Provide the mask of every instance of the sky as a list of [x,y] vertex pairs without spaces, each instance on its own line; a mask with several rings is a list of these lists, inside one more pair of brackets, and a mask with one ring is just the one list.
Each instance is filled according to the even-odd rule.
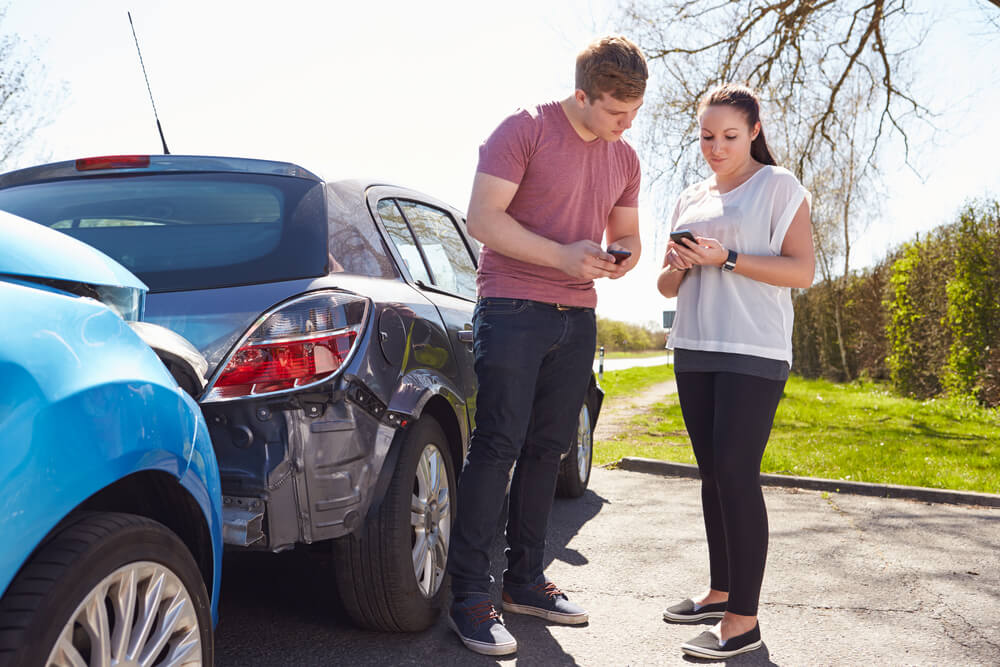
[[[425,192],[464,210],[467,206],[480,142],[514,109],[572,94],[574,57],[589,40],[614,29],[616,0],[508,0],[504,3],[371,1],[367,2],[154,0],[13,0],[0,27],[21,37],[46,66],[46,85],[66,91],[51,107],[53,119],[8,168],[95,155],[162,152],[127,13],[131,11],[161,123],[171,153],[251,157],[295,162],[327,179],[375,177]],[[928,91],[939,129],[936,144],[920,136],[911,148],[917,173],[904,164],[898,142],[889,146],[882,163],[886,195],[873,221],[855,245],[855,267],[872,264],[891,247],[951,219],[968,198],[1000,194],[1000,144],[995,126],[1000,100],[1000,39],[971,35],[971,19],[985,0],[949,0],[949,13],[939,18],[929,40],[915,57],[918,90]],[[639,265],[623,279],[598,281],[598,315],[636,323],[657,322],[672,304],[656,292],[655,282],[663,250],[652,246],[655,230],[669,221],[657,219],[658,203],[645,187],[640,199],[641,234],[646,244]],[[630,134],[641,155],[642,113]]]

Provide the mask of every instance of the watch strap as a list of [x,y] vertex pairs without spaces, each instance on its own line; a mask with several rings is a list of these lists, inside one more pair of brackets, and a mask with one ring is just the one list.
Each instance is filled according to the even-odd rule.
[[730,249],[728,252],[728,256],[726,260],[722,266],[722,269],[726,271],[733,271],[738,257],[738,255],[736,251]]

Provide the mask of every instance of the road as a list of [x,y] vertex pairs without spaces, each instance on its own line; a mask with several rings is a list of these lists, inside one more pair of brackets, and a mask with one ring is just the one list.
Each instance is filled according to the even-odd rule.
[[[604,371],[616,371],[634,367],[645,367],[662,365],[672,362],[672,354],[665,354],[652,357],[622,358],[604,359]],[[599,360],[595,359],[593,368],[596,373],[599,368]]]
[[[688,665],[699,662],[683,658],[678,645],[709,625],[668,625],[661,620],[661,609],[701,589],[706,582],[707,566],[697,481],[615,470],[595,469],[589,490],[580,500],[556,500],[550,529],[547,574],[592,613],[589,625],[577,627],[549,625],[537,619],[508,614],[508,626],[521,643],[518,655],[501,661],[468,653],[442,621],[423,633],[404,635],[364,632],[350,627],[333,597],[328,558],[299,551],[282,554],[233,554],[226,557],[217,644],[218,666],[390,665]],[[1000,653],[1000,510],[773,488],[766,488],[772,538],[759,615],[765,648],[729,661],[735,665],[998,665]]]

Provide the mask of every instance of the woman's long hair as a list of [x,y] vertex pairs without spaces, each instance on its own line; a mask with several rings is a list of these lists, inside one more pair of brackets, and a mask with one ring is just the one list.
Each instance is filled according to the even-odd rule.
[[[710,90],[699,103],[698,116],[709,106],[725,105],[734,107],[743,113],[747,119],[751,131],[756,123],[760,121],[759,99],[755,91],[747,86],[730,83],[726,83]],[[762,126],[756,138],[751,143],[750,153],[752,158],[765,165],[777,165],[768,147]]]

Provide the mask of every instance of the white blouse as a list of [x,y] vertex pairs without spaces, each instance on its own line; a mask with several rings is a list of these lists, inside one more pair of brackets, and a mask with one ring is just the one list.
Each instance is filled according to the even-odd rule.
[[[695,266],[690,269],[680,284],[675,320],[666,347],[744,354],[785,361],[791,364],[793,313],[790,288],[778,287],[712,266]],[[740,254],[778,256],[786,233],[796,212],[804,199],[811,205],[811,195],[787,169],[765,165],[743,183],[726,193],[713,192],[707,180],[688,187],[680,194],[674,212],[670,231],[688,229],[696,236],[715,238],[725,247]]]

